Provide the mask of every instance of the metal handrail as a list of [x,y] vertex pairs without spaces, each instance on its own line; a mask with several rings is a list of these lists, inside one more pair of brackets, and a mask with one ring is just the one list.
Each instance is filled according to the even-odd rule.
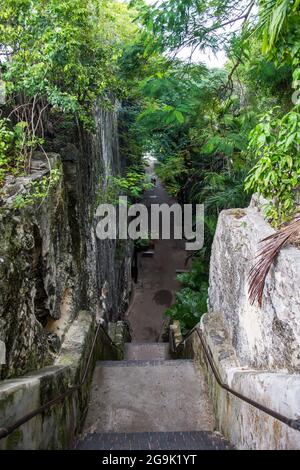
[[[207,346],[206,346],[201,329],[198,326],[194,327],[176,347],[175,351],[196,331],[201,343],[204,352],[216,380],[220,387],[235,396],[287,425],[295,430],[300,431],[300,419],[291,419],[251,399],[236,391],[223,382],[214,361],[212,354]],[[53,406],[79,390],[86,382],[89,369],[96,343],[100,330],[102,330],[113,348],[122,351],[112,340],[101,323],[99,323],[96,330],[93,340],[87,363],[80,383],[71,387],[62,394],[31,412],[25,415],[11,425],[4,428],[0,428],[0,439],[7,437],[9,435],[22,425],[29,421],[36,416],[46,411]]]
[[172,340],[174,348],[174,352],[177,352],[180,346],[182,346],[187,340],[196,330],[198,327],[196,326],[192,328],[184,337],[176,346],[173,335],[172,336],[173,339]]
[[220,374],[215,363],[213,356],[210,350],[206,344],[201,329],[196,325],[175,348],[175,353],[181,345],[185,343],[188,338],[195,332],[196,332],[200,340],[206,358],[209,364],[215,378],[219,386],[223,389],[240,399],[248,403],[252,406],[280,421],[295,430],[300,431],[300,419],[295,419],[289,418],[259,403],[254,400],[249,398],[233,389],[223,382]]
[[60,402],[80,389],[86,382],[96,343],[100,330],[104,331],[104,334],[109,341],[112,347],[120,351],[121,351],[118,345],[114,343],[106,331],[101,322],[99,322],[94,336],[91,348],[87,362],[81,379],[79,384],[73,386],[69,388],[64,392],[52,400],[48,402],[29,413],[17,420],[11,425],[4,428],[0,428],[0,440],[8,436],[18,428],[36,416],[46,411],[54,405]]

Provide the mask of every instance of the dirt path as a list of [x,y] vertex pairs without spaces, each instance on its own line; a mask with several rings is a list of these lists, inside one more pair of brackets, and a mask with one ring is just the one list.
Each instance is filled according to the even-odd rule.
[[[135,289],[134,300],[127,316],[132,328],[132,340],[137,342],[146,341],[152,342],[157,341],[161,333],[165,316],[165,310],[175,301],[175,292],[180,289],[180,285],[176,279],[176,269],[186,269],[185,262],[187,255],[185,249],[185,242],[181,240],[174,240],[173,238],[169,240],[154,240],[154,257],[146,257],[139,253],[138,258],[139,277]],[[166,203],[170,205],[176,201],[169,196],[158,180],[156,187],[146,192],[143,199],[143,203],[148,207],[152,204],[159,204]],[[153,162],[149,168],[148,173],[153,175]]]

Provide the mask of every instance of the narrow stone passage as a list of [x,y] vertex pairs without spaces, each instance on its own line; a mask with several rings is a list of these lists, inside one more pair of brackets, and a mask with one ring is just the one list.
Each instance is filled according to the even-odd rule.
[[[171,306],[175,299],[175,292],[179,290],[180,286],[176,278],[176,270],[181,270],[186,269],[186,257],[185,244],[184,240],[174,240],[174,235],[171,230],[171,240],[154,240],[153,256],[144,256],[140,253],[138,259],[139,274],[138,278],[138,282],[135,288],[134,300],[127,314],[132,330],[132,341],[158,341],[160,335],[162,331],[166,309]],[[172,205],[177,201],[169,196],[158,179],[157,184],[153,189],[146,191],[142,202],[149,208],[154,204],[164,204]],[[154,175],[154,161],[152,160],[148,169],[148,173],[150,176]]]
[[[158,342],[163,325],[165,311],[173,302],[179,285],[176,279],[176,270],[185,268],[186,255],[184,241],[172,240],[157,240],[154,245],[154,256],[139,256],[139,280],[132,305],[127,314],[131,327],[133,342],[125,344],[125,356],[123,361],[102,361],[97,363],[94,374],[89,408],[82,437],[77,446],[78,449],[128,449],[132,450],[189,449],[229,449],[229,444],[215,431],[215,423],[211,401],[208,395],[204,374],[195,368],[193,360],[172,360],[169,351],[169,344]],[[155,188],[147,192],[144,197],[144,203],[149,207],[154,203],[166,203],[170,206],[173,202],[159,182]],[[149,169],[149,174],[153,173],[153,162]]]

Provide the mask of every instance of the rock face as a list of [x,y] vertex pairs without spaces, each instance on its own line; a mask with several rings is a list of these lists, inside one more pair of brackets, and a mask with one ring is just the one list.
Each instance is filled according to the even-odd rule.
[[[298,287],[300,280],[300,250],[295,246],[289,246],[282,250],[267,277],[264,292],[262,307],[250,304],[248,294],[248,275],[259,250],[259,241],[271,234],[273,230],[263,217],[261,210],[261,202],[254,196],[249,208],[223,211],[220,216],[213,245],[210,271],[209,312],[202,317],[200,327],[204,338],[223,383],[249,399],[293,421],[294,426],[299,426],[300,369],[300,296]],[[197,363],[205,370],[213,403],[218,428],[238,449],[300,449],[299,432],[281,420],[273,418],[272,414],[264,412],[221,387],[215,378],[198,337],[194,334],[187,351],[191,349]]]
[[96,236],[95,229],[97,222],[95,215],[99,193],[103,196],[108,176],[117,173],[121,166],[118,144],[117,123],[118,109],[110,111],[96,110],[96,134],[82,136],[80,149],[71,143],[61,149],[60,155],[48,154],[51,164],[56,166],[60,172],[59,182],[49,192],[47,197],[21,209],[13,209],[13,202],[19,194],[27,195],[31,181],[38,181],[48,173],[43,155],[35,155],[30,176],[10,180],[4,189],[5,196],[0,215],[0,340],[6,345],[6,363],[0,370],[2,379],[17,376],[53,363],[68,329],[75,319],[79,310],[88,310],[98,317],[103,317],[107,322],[121,319],[130,292],[131,248],[127,242],[120,243],[113,240],[100,241]]
[[221,213],[213,245],[210,271],[209,312],[218,312],[223,319],[231,341],[241,364],[255,368],[293,372],[299,372],[300,368],[300,293],[298,287],[300,280],[300,250],[296,247],[290,246],[283,249],[267,277],[264,293],[262,309],[256,304],[251,306],[248,296],[248,276],[250,268],[255,262],[255,258],[259,250],[259,241],[272,233],[273,229],[265,220],[262,215],[259,201],[254,197],[249,208],[243,210],[237,209],[228,210]]
[[[120,350],[113,345],[104,331],[100,328],[93,351],[91,346],[95,337],[95,322],[90,313],[85,311],[80,311],[66,334],[64,344],[53,365],[15,379],[5,380],[0,383],[0,420],[2,429],[8,427],[21,418],[69,391],[74,385],[78,385],[83,381],[82,386],[77,390],[44,410],[43,414],[38,414],[4,438],[0,439],[0,450],[52,450],[69,449],[73,447],[76,436],[81,430],[85,418],[90,391],[90,385],[93,373],[93,367],[96,360],[115,360],[120,359]],[[87,370],[89,356],[91,359],[90,365]]]
[[[300,374],[256,369],[241,365],[234,348],[230,340],[227,326],[221,314],[210,312],[203,316],[199,325],[202,332],[202,338],[217,370],[221,382],[231,389],[256,403],[293,421],[299,428],[300,386]],[[194,358],[197,365],[205,376],[213,406],[217,429],[238,449],[257,450],[275,450],[300,449],[299,431],[244,400],[220,386],[214,375],[197,332],[196,332],[185,342],[181,356]]]

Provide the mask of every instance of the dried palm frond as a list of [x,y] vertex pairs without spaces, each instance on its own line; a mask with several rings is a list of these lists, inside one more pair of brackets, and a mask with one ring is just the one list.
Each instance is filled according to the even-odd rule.
[[299,242],[300,238],[300,213],[288,224],[275,233],[267,237],[259,242],[265,244],[257,256],[258,260],[254,266],[250,270],[248,279],[249,281],[249,298],[252,305],[253,305],[257,299],[260,308],[262,304],[262,300],[266,277],[274,261],[282,248],[290,243]]

